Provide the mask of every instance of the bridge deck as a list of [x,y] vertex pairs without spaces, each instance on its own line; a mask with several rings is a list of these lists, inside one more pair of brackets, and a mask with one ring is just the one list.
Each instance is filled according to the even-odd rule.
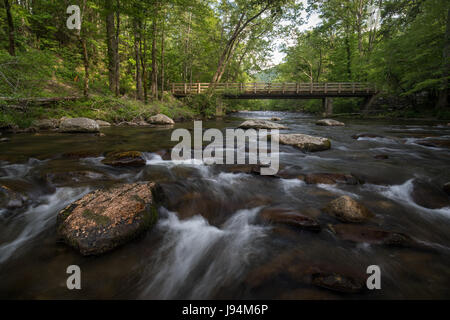
[[[302,99],[313,98],[336,97],[366,97],[371,96],[377,93],[376,86],[368,83],[357,83],[332,82],[328,83],[218,83],[213,92],[220,94],[227,98],[233,99]],[[177,97],[184,97],[190,95],[205,93],[209,90],[210,83],[171,83],[171,92]]]

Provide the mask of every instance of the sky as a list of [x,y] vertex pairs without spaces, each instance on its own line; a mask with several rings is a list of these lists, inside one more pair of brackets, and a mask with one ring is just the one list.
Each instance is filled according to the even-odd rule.
[[[276,48],[272,56],[271,63],[270,61],[270,66],[274,66],[280,64],[285,56],[285,55],[282,51],[281,53],[280,45],[282,44],[286,44],[291,47],[294,43],[294,39],[291,39],[281,38],[277,40],[276,41]],[[299,28],[302,32],[303,31],[311,29],[320,23],[320,19],[318,15],[316,14],[312,14],[309,18],[306,23]],[[307,14],[305,10],[304,12],[303,10],[302,14],[306,19]],[[306,0],[302,0],[302,1],[306,7]]]

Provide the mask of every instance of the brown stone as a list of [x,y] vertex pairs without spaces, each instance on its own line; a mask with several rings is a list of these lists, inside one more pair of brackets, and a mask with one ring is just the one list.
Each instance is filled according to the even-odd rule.
[[320,224],[314,219],[304,215],[296,211],[286,209],[274,208],[268,208],[263,210],[259,213],[259,217],[264,221],[269,223],[278,224],[282,224],[292,226],[298,228],[316,232],[319,232],[321,228]]
[[335,217],[340,220],[344,222],[350,222],[359,223],[365,221],[374,215],[364,206],[358,202],[348,196],[342,196],[330,202],[323,210],[330,215]]
[[426,140],[422,140],[416,141],[417,144],[429,147],[442,148],[450,148],[450,140],[434,139],[428,139]]
[[141,152],[137,151],[130,151],[126,152],[116,152],[107,154],[106,158],[101,162],[109,166],[122,167],[138,167],[146,165],[146,160]]
[[309,174],[305,175],[304,181],[308,184],[334,184],[341,183],[351,185],[355,185],[359,183],[358,179],[352,175],[350,174],[327,173],[312,173],[314,174]]
[[379,245],[395,246],[406,247],[411,247],[415,245],[415,241],[410,237],[406,234],[368,227],[358,225],[342,224],[331,226],[331,230],[341,239],[350,241],[355,242],[361,242]]
[[339,274],[333,273],[317,273],[312,276],[312,284],[320,287],[328,289],[334,291],[345,293],[356,293],[360,292],[364,290],[363,284],[350,277],[347,277]]
[[84,255],[97,255],[111,250],[138,236],[153,225],[157,219],[157,211],[156,206],[164,197],[162,189],[154,182],[145,183],[123,184],[107,189],[97,190],[90,193],[68,206],[57,215],[57,225],[58,235],[68,244]]

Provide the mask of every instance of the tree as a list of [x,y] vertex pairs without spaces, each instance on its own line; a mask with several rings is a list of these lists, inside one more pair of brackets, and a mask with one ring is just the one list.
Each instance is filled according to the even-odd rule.
[[11,11],[11,7],[9,1],[10,0],[4,0],[5,7],[7,18],[8,25],[9,45],[9,49],[8,49],[11,56],[15,56],[16,55],[15,50],[15,42],[14,29],[14,25],[12,16]]

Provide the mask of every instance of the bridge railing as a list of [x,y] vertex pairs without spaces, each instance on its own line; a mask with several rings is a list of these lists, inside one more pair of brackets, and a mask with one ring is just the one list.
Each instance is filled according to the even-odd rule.
[[[218,93],[231,94],[235,94],[239,95],[244,94],[303,94],[307,93],[312,94],[328,94],[332,93],[341,94],[347,93],[350,94],[375,93],[377,90],[375,85],[369,83],[347,82],[329,82],[325,83],[219,83],[215,85],[214,91]],[[210,85],[209,83],[171,83],[171,92],[176,95],[186,95],[199,94],[208,92]]]

